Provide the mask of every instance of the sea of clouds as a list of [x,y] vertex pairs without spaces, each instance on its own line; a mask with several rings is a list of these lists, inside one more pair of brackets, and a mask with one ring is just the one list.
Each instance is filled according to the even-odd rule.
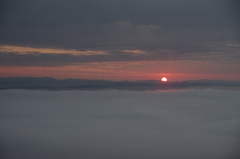
[[215,90],[211,89],[197,90],[168,91],[118,91],[114,90],[108,91],[51,91],[29,90],[0,90],[0,143],[1,158],[6,159],[124,159],[177,159],[201,159],[205,158],[212,159],[237,159],[240,155],[238,152],[240,141],[240,91]]

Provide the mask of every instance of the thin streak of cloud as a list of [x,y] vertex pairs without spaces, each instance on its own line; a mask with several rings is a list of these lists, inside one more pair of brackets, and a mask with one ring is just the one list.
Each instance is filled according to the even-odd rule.
[[20,55],[36,53],[45,54],[62,54],[79,55],[77,56],[86,55],[84,56],[93,55],[108,55],[110,54],[106,51],[97,51],[91,50],[79,51],[75,49],[68,50],[64,49],[60,49],[46,48],[35,48],[31,47],[15,46],[7,45],[3,45],[1,46],[0,47],[0,51],[3,53],[12,53],[12,52],[16,53]]
[[[239,62],[240,57],[238,52],[230,52],[227,54],[224,52],[217,51],[201,53],[197,52],[189,52],[179,53],[171,50],[161,49],[151,51],[139,50],[100,50],[94,51],[90,50],[82,51],[76,51],[72,55],[71,51],[64,50],[44,49],[35,50],[35,49],[30,49],[25,51],[21,51],[15,50],[17,52],[8,52],[11,50],[6,50],[0,51],[0,65],[3,66],[62,66],[85,63],[100,62],[126,62],[149,61],[180,61],[184,60],[191,61],[200,61],[225,62],[230,64],[233,62]],[[29,52],[34,50],[38,52]]]
[[147,52],[140,50],[123,50],[122,52],[130,53],[137,54],[149,54]]

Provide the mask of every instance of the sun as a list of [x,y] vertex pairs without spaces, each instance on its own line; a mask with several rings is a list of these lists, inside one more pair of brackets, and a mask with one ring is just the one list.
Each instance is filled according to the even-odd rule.
[[165,78],[164,76],[161,80],[161,81],[166,82],[167,80],[166,76]]

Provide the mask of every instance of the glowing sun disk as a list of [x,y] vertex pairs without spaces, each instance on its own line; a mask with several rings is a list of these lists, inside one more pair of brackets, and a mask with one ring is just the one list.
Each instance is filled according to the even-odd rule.
[[166,79],[168,78],[164,77],[160,80],[166,82],[168,80]]

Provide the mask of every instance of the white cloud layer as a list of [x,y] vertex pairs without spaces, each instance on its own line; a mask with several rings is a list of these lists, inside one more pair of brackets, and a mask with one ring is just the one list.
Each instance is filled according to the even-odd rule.
[[74,159],[94,159],[98,158],[111,159],[118,159],[122,158],[129,159],[144,159],[148,158],[155,159],[174,159],[178,158],[191,159],[200,159],[204,158],[219,159],[232,159],[240,157],[237,152],[240,142],[239,133],[240,117],[239,119],[240,109],[240,91],[227,91],[206,89],[208,90],[188,90],[182,91],[156,92],[146,91],[142,92],[124,91],[37,91],[15,90],[4,90],[0,91],[0,108],[1,116],[0,131],[1,151],[4,159],[40,159],[44,158],[59,159],[63,158]]

